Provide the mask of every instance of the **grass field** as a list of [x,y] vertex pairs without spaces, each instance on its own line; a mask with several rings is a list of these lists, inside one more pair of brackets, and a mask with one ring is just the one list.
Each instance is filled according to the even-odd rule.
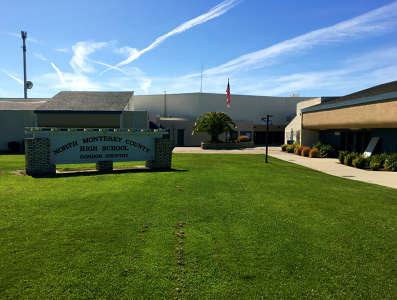
[[296,298],[329,299],[392,299],[397,297],[397,190],[331,176],[272,158],[266,166],[261,155],[198,155],[174,154],[173,167],[178,171],[168,172],[144,172],[49,178],[38,178],[9,174],[13,170],[24,168],[24,156],[0,155],[0,299],[169,299],[177,297],[188,299],[225,298],[237,299]]

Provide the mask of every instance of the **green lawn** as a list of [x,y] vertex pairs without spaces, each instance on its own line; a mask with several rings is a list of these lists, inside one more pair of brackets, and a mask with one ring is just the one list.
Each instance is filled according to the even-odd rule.
[[224,298],[239,299],[292,298],[333,299],[397,299],[397,190],[331,176],[289,163],[273,159],[266,166],[261,155],[199,155],[177,154],[173,161],[174,172],[144,172],[49,178],[38,178],[9,174],[13,170],[24,168],[24,156],[0,155],[0,299],[137,299],[141,298],[168,299],[178,297],[188,299]]

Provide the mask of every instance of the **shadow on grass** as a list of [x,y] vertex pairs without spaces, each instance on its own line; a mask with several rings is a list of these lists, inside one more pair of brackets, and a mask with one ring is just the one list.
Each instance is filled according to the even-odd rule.
[[[31,177],[38,178],[62,178],[66,177],[87,176],[93,176],[113,174],[136,173],[152,173],[175,172],[187,172],[187,170],[179,169],[151,169],[143,167],[142,168],[136,167],[130,168],[115,169],[111,171],[99,171],[91,169],[69,170],[62,170],[58,169],[56,175],[44,175],[40,176],[36,175]],[[23,175],[27,176],[26,175],[25,171],[15,171],[11,174]]]
[[108,174],[113,174],[136,173],[142,173],[175,172],[187,172],[187,170],[173,169],[159,169],[139,168],[135,167],[133,168],[129,168],[117,169],[110,171],[85,170],[80,170],[62,171],[53,176],[49,177],[50,178],[68,177],[83,176],[94,176]]

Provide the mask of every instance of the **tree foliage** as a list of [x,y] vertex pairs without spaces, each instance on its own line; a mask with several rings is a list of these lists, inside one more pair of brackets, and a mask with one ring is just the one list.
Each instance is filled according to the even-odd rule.
[[219,139],[219,135],[226,132],[233,132],[236,125],[233,121],[230,116],[225,113],[221,112],[209,112],[202,115],[196,120],[192,134],[192,136],[200,133],[206,133],[210,135],[211,139],[211,143],[215,143],[220,141]]

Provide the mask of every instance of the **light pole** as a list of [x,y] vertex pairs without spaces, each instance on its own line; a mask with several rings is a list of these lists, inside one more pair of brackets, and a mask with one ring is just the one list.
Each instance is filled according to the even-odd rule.
[[265,159],[265,163],[268,163],[268,143],[269,127],[269,121],[272,116],[273,115],[266,115],[266,118],[261,118],[264,120],[266,119],[266,144]]

